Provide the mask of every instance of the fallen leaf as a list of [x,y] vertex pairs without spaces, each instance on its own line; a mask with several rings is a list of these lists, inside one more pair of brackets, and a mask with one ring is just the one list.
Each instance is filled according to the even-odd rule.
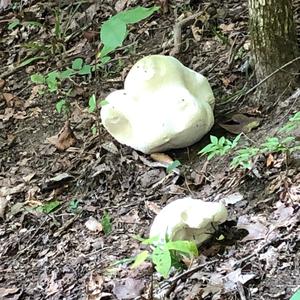
[[253,117],[249,117],[243,114],[238,113],[238,114],[233,115],[230,120],[224,123],[219,123],[219,127],[220,126],[229,132],[235,134],[239,134],[243,132],[248,133],[253,129],[259,126],[262,119],[262,118]]
[[[17,293],[19,290],[20,289],[15,287],[13,288],[0,288],[0,299],[5,299],[5,297],[10,296]],[[11,299],[9,298],[11,297],[7,298],[7,299]],[[0,7],[1,10],[1,6]],[[0,4],[1,5],[1,2]]]
[[274,156],[270,153],[267,158],[266,165],[267,167],[271,166],[274,162]]
[[77,140],[70,126],[70,120],[66,121],[63,127],[59,133],[58,134],[47,139],[50,144],[54,145],[57,149],[62,151],[67,149],[70,147],[75,145],[77,141]]
[[8,203],[10,199],[8,195],[7,197],[0,197],[0,218],[4,218],[5,210]]
[[225,33],[231,32],[234,28],[235,24],[233,23],[229,23],[231,24],[223,24],[219,25],[219,28]]
[[0,197],[6,197],[6,196],[22,192],[24,191],[25,185],[26,184],[22,183],[18,185],[13,187],[4,187],[0,188]]
[[268,229],[265,225],[260,222],[258,218],[253,218],[253,220],[249,220],[248,216],[243,215],[239,217],[237,225],[238,230],[239,229],[244,229],[248,231],[248,235],[242,240],[243,242],[250,241],[254,240],[265,239],[268,233]]
[[5,80],[4,79],[0,79],[0,89],[2,89],[5,85]]
[[173,162],[173,159],[169,156],[167,154],[161,153],[152,153],[150,156],[154,161],[162,163],[169,164]]
[[[87,300],[98,300],[102,299],[103,295],[102,290],[103,290],[104,280],[102,276],[96,273],[94,273],[92,272],[89,277],[86,283],[86,286]],[[108,292],[106,296],[110,296],[112,294],[108,294]]]
[[117,298],[117,299],[122,300],[126,300],[133,299],[140,296],[145,286],[143,281],[142,280],[138,280],[131,278],[125,278],[127,279],[116,280],[114,281],[114,285],[113,292]]
[[224,197],[226,198],[222,198],[222,201],[224,201],[226,205],[230,204],[232,205],[244,199],[243,195],[238,192],[237,192],[230,195]]
[[244,274],[243,275],[240,268],[230,273],[224,277],[224,287],[227,292],[231,291],[236,290],[237,284],[239,282],[243,284],[247,283],[247,282],[252,279],[257,275],[248,273]]

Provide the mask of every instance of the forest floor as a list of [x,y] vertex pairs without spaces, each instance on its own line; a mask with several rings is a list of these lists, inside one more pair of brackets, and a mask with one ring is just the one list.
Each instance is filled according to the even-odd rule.
[[[248,13],[246,1],[227,0],[223,1],[163,1],[166,13],[159,12],[131,27],[124,46],[113,54],[111,62],[92,75],[80,75],[62,81],[55,92],[38,93],[41,87],[31,81],[31,75],[38,73],[46,74],[55,70],[61,71],[72,65],[73,60],[79,57],[92,66],[99,47],[99,26],[117,11],[130,7],[155,5],[153,1],[131,0],[105,1],[15,1],[0,13],[0,170],[0,299],[258,299],[290,299],[300,286],[300,259],[299,206],[300,195],[299,154],[288,158],[281,152],[257,156],[250,171],[240,168],[230,169],[231,154],[209,160],[196,153],[209,142],[209,134],[196,145],[189,148],[166,153],[171,159],[181,161],[180,173],[166,173],[166,164],[116,142],[99,123],[99,113],[89,113],[89,98],[93,93],[101,100],[112,91],[121,88],[128,70],[140,58],[149,54],[174,54],[183,64],[208,77],[216,98],[216,124],[210,133],[219,137],[223,135],[230,139],[235,137],[221,126],[229,115],[238,113],[258,122],[241,142],[245,145],[259,145],[268,137],[274,137],[293,114],[300,110],[299,92],[273,99],[272,109],[245,105],[252,95],[243,96],[255,83],[249,61]],[[225,201],[229,214],[228,220],[221,228],[224,240],[214,239],[199,249],[200,256],[191,262],[190,271],[172,271],[167,281],[159,276],[150,263],[145,263],[133,270],[126,259],[137,255],[143,248],[135,236],[147,237],[154,217],[166,203],[187,195],[208,201]],[[56,111],[56,102],[65,98],[70,105],[69,127],[65,127],[66,115]],[[189,21],[183,24],[181,30],[182,47],[174,47],[174,26],[187,17]],[[97,225],[95,232],[87,225],[92,222]],[[62,34],[58,36],[58,28],[60,23]],[[248,233],[239,235],[242,228]],[[97,134],[92,134],[94,123]]]

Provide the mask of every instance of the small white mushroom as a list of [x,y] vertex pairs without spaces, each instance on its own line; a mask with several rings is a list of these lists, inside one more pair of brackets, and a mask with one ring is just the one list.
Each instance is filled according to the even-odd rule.
[[159,237],[159,242],[163,242],[167,239],[172,240],[184,240],[195,241],[197,245],[199,245],[209,238],[211,237],[218,225],[226,221],[227,217],[227,211],[224,205],[220,202],[207,202],[200,200],[188,197],[179,199],[172,202],[163,208],[155,218],[150,230],[150,238]]
[[160,55],[152,55],[143,58],[134,65],[126,77],[123,90],[114,91],[106,98],[107,102],[101,110],[101,117],[103,125],[116,140],[144,153],[150,153],[189,146],[201,139],[211,128],[214,122],[213,110],[214,104],[214,95],[206,78],[200,74],[186,67],[173,57]]

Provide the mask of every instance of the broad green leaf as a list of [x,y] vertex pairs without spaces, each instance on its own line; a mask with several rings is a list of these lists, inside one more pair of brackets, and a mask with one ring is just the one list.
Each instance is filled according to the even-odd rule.
[[210,139],[211,143],[215,145],[218,144],[218,138],[216,136],[212,136],[211,134]]
[[164,247],[159,247],[159,246],[154,249],[151,257],[157,271],[165,278],[167,278],[168,277],[171,266],[172,261],[171,260],[171,256],[169,250]]
[[76,73],[73,69],[67,68],[67,69],[61,72],[60,71],[59,78],[59,79],[63,80],[71,77],[72,76],[76,74]]
[[11,20],[13,21],[9,22],[8,29],[11,30],[12,30],[20,24],[20,20],[18,19],[14,19],[16,20]]
[[109,56],[104,56],[103,58],[102,56],[100,60],[102,64],[105,64],[111,60],[111,57]]
[[31,75],[31,81],[37,84],[44,84],[45,82],[45,78],[42,74],[38,73]]
[[94,93],[89,99],[89,112],[91,113],[95,111],[97,106],[96,105],[96,97]]
[[102,42],[104,46],[102,50],[101,51],[101,57],[105,56],[109,53],[113,51],[118,47],[121,46],[125,38],[127,33],[126,24],[121,20],[115,17],[113,17],[106,21],[105,21],[101,27],[100,36],[101,42]]
[[57,91],[58,87],[58,85],[57,81],[55,77],[47,77],[46,80],[47,85],[50,92],[54,92]]
[[109,216],[108,212],[104,211],[104,213],[101,220],[101,224],[103,228],[103,230],[106,235],[110,233],[112,231],[112,227],[110,215]]
[[60,201],[56,200],[51,200],[53,201],[50,201],[46,203],[41,206],[37,207],[36,210],[44,213],[48,214],[56,209],[60,206]]
[[218,142],[219,146],[223,146],[226,140],[224,136],[222,136],[219,140]]
[[83,65],[82,69],[77,73],[80,75],[87,75],[91,74],[92,70],[91,66],[89,64],[84,64],[86,65]]
[[209,144],[206,146],[197,153],[200,154],[204,154],[208,153],[212,151],[215,151],[216,150],[216,146],[213,144]]
[[300,289],[297,290],[299,291],[296,291],[292,297],[291,296],[290,300],[300,300]]
[[134,263],[130,266],[133,268],[136,268],[140,266],[149,256],[149,252],[146,250],[144,251],[143,251],[136,256],[135,259]]
[[129,24],[133,24],[138,22],[152,15],[154,12],[159,10],[159,6],[155,6],[147,8],[138,6],[138,7],[121,12],[115,16],[113,17],[116,18],[117,18],[123,21],[124,23]]
[[28,65],[34,61],[38,60],[45,59],[45,57],[33,57],[29,58],[20,63],[20,65],[18,67],[20,68],[25,66]]
[[66,101],[63,99],[59,101],[56,103],[56,109],[58,113],[61,113],[63,109],[66,105]]
[[83,63],[83,59],[81,58],[75,58],[77,59],[73,60],[72,65],[72,69],[77,71],[82,69]]
[[168,173],[172,172],[173,170],[179,166],[181,166],[181,164],[179,160],[176,160],[174,161],[167,166],[166,171]]
[[194,256],[198,256],[198,250],[196,245],[195,242],[191,241],[184,241],[178,240],[180,241],[171,241],[166,243],[166,248],[170,250],[174,250],[183,252]]

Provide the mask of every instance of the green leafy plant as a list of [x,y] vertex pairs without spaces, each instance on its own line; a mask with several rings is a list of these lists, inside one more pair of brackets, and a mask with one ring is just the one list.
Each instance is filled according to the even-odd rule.
[[103,228],[103,231],[106,235],[110,233],[112,230],[111,218],[108,212],[104,211],[104,213],[101,220],[101,224]]
[[138,7],[124,11],[120,12],[112,17],[108,20],[103,23],[100,30],[100,39],[103,46],[98,56],[103,64],[110,60],[108,54],[114,51],[122,45],[128,33],[127,25],[134,24],[152,15],[156,11],[160,8],[155,6],[154,7],[146,8],[138,6]]
[[232,141],[231,141],[223,136],[219,139],[215,136],[210,135],[210,139],[211,143],[209,144],[200,151],[197,153],[202,155],[207,154],[208,156],[208,160],[212,159],[215,156],[221,156],[226,154],[231,150],[237,146],[239,139],[240,141],[241,134],[240,134]]
[[181,162],[178,160],[176,160],[174,161],[167,166],[166,171],[168,173],[170,173],[174,171],[177,167],[181,166]]
[[235,155],[230,164],[231,167],[234,168],[240,166],[245,169],[251,169],[252,167],[253,158],[258,154],[259,150],[258,148],[252,147],[247,147],[237,151]]
[[57,209],[60,205],[60,201],[58,200],[54,200],[47,202],[36,208],[36,211],[42,212],[46,214],[48,214],[52,212]]
[[61,71],[53,71],[44,76],[43,74],[37,73],[31,75],[31,81],[36,84],[46,84],[49,92],[57,92],[58,89],[61,82],[66,79],[70,79],[72,76],[77,75],[90,75],[92,71],[92,69],[91,65],[84,63],[83,59],[81,58],[77,58],[72,61],[72,67],[60,72]]
[[164,243],[155,243],[159,239],[157,238],[144,239],[146,240],[140,239],[143,245],[152,245],[153,250],[151,251],[146,250],[141,252],[136,256],[133,264],[132,265],[133,269],[137,267],[145,261],[150,260],[154,264],[155,268],[163,277],[167,278],[169,274],[172,267],[178,268],[182,267],[181,260],[183,256],[187,256],[192,257],[198,256],[198,250],[195,242],[191,241],[168,241]]
[[[254,159],[257,155],[261,155],[271,153],[285,153],[288,155],[296,151],[300,151],[300,143],[295,136],[284,136],[282,137],[277,136],[273,137],[266,137],[265,141],[259,145],[255,147],[243,147],[234,152],[234,156],[230,164],[231,168],[241,167],[245,169],[251,169],[253,166]],[[221,156],[226,154],[233,150],[237,146],[239,139],[240,141],[241,134],[235,138],[232,142],[224,137],[218,138],[214,136],[211,136],[211,143],[209,144],[200,151],[199,154],[207,154],[209,159],[217,155]],[[300,112],[298,112],[288,119],[290,120],[278,131],[281,132],[287,133],[299,127],[300,125]]]

